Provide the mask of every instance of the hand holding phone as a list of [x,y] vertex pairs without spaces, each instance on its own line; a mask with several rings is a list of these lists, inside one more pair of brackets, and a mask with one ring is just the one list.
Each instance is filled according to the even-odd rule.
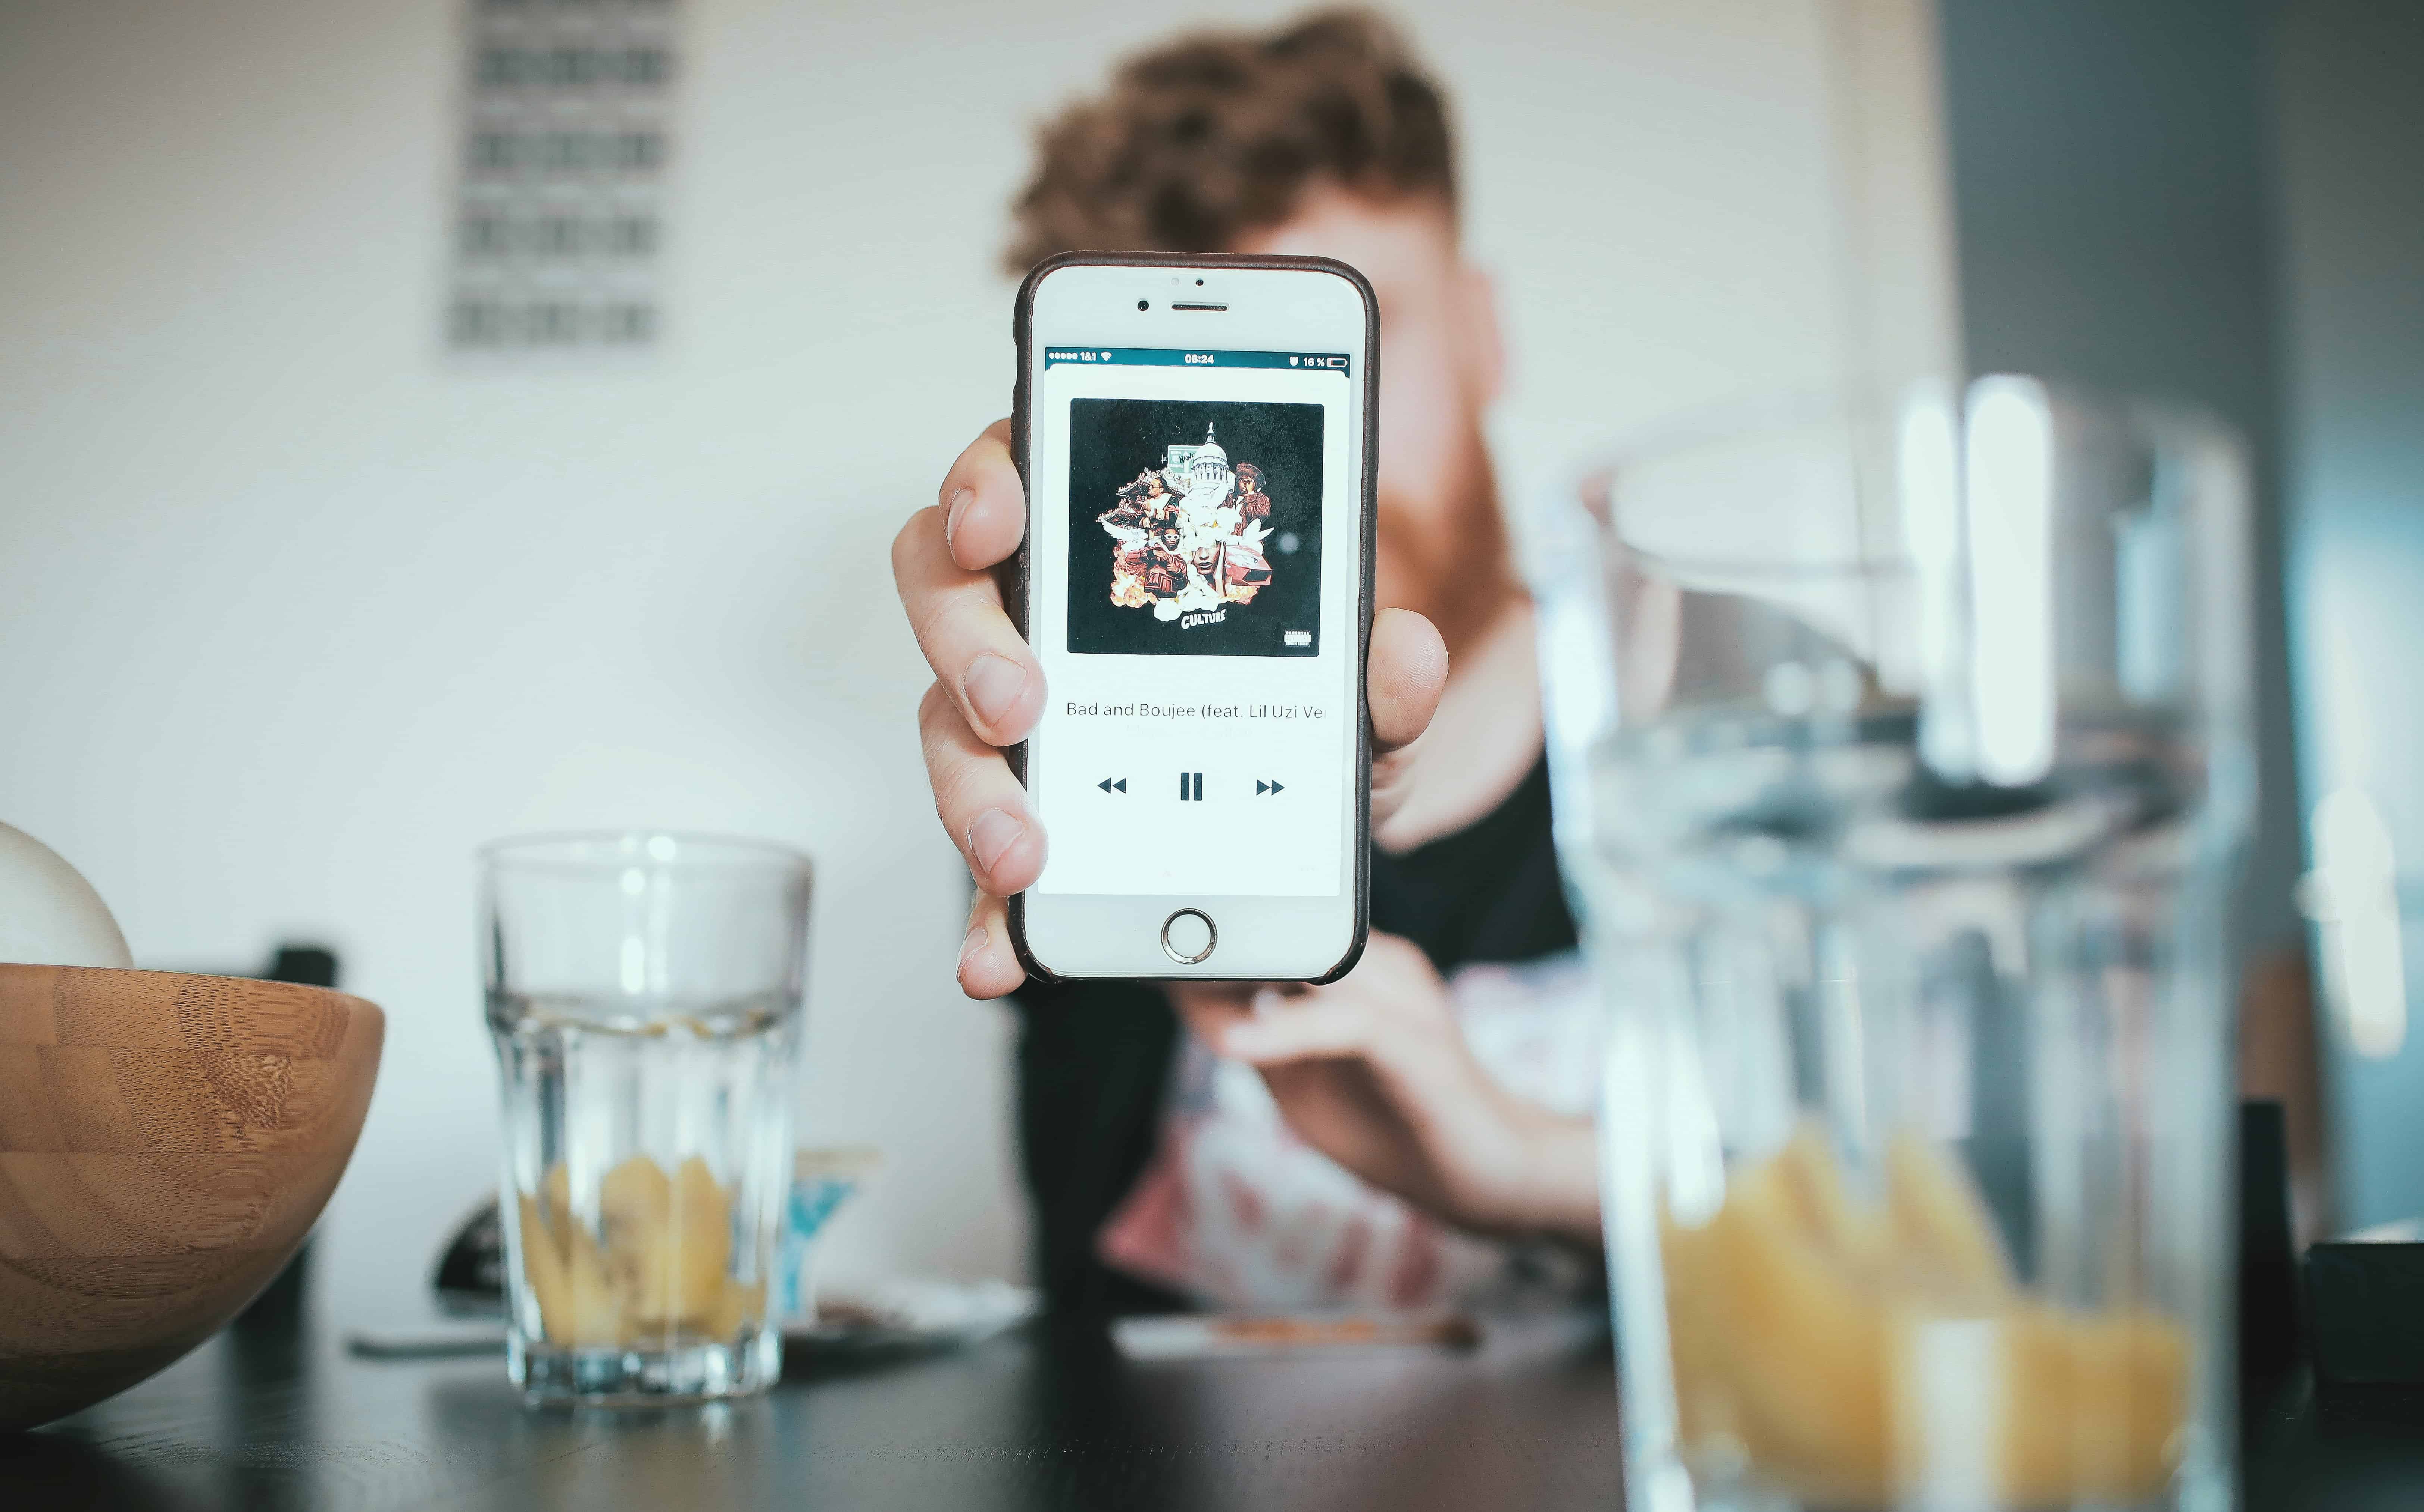
[[[1024,739],[1041,711],[1045,692],[1041,665],[1006,610],[997,570],[1015,557],[1026,529],[1027,499],[1011,453],[1011,423],[1005,419],[981,433],[949,469],[933,505],[912,516],[894,542],[893,566],[905,611],[936,679],[920,705],[921,741],[939,819],[967,862],[978,891],[957,973],[970,997],[992,998],[1014,990],[1027,975],[1010,941],[1006,899],[1035,882],[1047,856],[1045,831],[1001,750]],[[1448,660],[1437,632],[1422,615],[1384,609],[1373,617],[1365,681],[1370,726],[1372,822],[1382,822],[1402,799],[1408,771],[1405,749],[1427,728],[1445,679]]]

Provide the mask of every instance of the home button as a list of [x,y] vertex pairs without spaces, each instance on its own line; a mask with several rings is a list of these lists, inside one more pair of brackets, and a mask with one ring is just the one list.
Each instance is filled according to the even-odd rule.
[[1208,915],[1197,909],[1186,908],[1173,912],[1164,922],[1160,934],[1162,948],[1172,961],[1184,965],[1199,964],[1211,954],[1217,943],[1217,930]]

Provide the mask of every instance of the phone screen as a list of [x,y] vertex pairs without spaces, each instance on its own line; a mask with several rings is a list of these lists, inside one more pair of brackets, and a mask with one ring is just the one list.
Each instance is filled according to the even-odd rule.
[[1350,353],[1045,346],[1031,416],[1031,636],[1046,677],[1047,706],[1030,744],[1029,782],[1050,844],[1036,893],[1059,895],[1335,897],[1353,883],[1346,835],[1353,820],[1362,501],[1360,412]]

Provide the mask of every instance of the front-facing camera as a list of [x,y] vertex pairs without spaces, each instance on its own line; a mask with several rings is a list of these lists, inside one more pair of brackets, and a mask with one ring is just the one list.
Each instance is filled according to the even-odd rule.
[[1149,309],[1149,301],[1141,299],[1138,301],[1137,308],[1140,311],[1145,310]]

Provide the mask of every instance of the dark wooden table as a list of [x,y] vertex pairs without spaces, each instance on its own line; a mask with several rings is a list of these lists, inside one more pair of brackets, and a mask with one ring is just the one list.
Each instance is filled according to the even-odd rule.
[[152,1380],[51,1428],[0,1440],[0,1509],[34,1512],[64,1507],[302,1509],[504,1508],[926,1509],[1134,1508],[1611,1508],[1620,1501],[1614,1393],[1605,1334],[1571,1325],[1519,1330],[1472,1353],[1129,1364],[1100,1341],[1029,1330],[941,1357],[842,1365],[797,1359],[780,1387],[759,1400],[685,1409],[525,1411],[496,1357],[443,1361],[373,1361],[352,1358],[316,1329],[232,1329]]
[[[691,1410],[534,1412],[522,1409],[496,1358],[402,1362],[348,1358],[324,1331],[287,1324],[231,1330],[149,1383],[47,1430],[0,1438],[0,1506],[17,1512],[61,1508],[171,1509],[642,1508],[1160,1509],[1612,1509],[1621,1504],[1615,1393],[1605,1334],[1573,1323],[1503,1329],[1473,1355],[1397,1354],[1351,1358],[1126,1363],[1098,1341],[1029,1330],[952,1355],[845,1366],[803,1360],[766,1399]],[[2412,1512],[2424,1507],[2424,1393],[2326,1393],[2293,1379],[2249,1394],[2248,1512]]]

